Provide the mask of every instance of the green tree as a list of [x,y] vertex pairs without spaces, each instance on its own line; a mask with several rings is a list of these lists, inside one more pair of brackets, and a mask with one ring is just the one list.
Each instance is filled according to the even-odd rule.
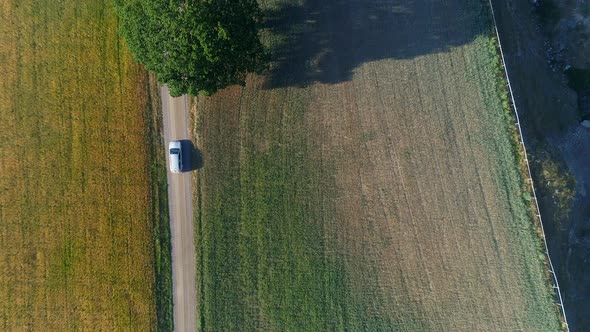
[[197,95],[199,93],[211,94],[227,86],[235,84],[244,84],[248,72],[260,73],[266,68],[267,56],[258,36],[258,29],[263,18],[256,0],[115,0],[118,14],[121,20],[121,32],[125,39],[131,52],[137,61],[145,65],[147,69],[156,73],[160,82],[167,84],[173,97],[183,94]]

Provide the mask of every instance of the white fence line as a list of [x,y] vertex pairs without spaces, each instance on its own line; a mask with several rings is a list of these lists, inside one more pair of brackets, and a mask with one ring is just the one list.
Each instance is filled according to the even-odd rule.
[[552,276],[553,281],[555,285],[553,288],[557,290],[557,294],[559,299],[559,304],[564,321],[566,329],[569,332],[569,324],[568,326],[566,315],[560,288],[550,256],[540,211],[536,193],[533,181],[527,153],[522,131],[519,115],[515,101],[505,61],[499,34],[494,10],[492,0],[489,0],[489,4],[492,16],[496,36],[501,57],[502,65],[503,66],[510,97],[516,118],[517,122],[516,123],[518,130],[521,145],[523,150],[529,178],[532,190],[534,200],[540,225],[546,254]]

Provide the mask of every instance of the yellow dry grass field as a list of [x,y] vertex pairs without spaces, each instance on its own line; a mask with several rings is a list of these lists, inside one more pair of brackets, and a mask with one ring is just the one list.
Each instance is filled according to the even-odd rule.
[[111,2],[90,0],[77,2],[14,0],[5,0],[0,3],[0,197],[0,330],[70,331],[75,330],[151,330],[156,324],[156,309],[154,293],[154,250],[152,238],[149,156],[145,112],[147,106],[146,73],[132,61],[117,33],[118,23]]
[[196,98],[194,131],[206,165],[195,178],[198,187],[196,237],[200,330],[351,331],[560,331],[559,310],[549,281],[546,259],[531,208],[530,195],[519,165],[520,149],[513,139],[514,119],[503,103],[506,99],[486,1],[387,0],[315,1],[263,0],[266,17],[264,38],[273,51],[273,66],[265,77],[251,77],[244,88],[232,87],[213,96]]

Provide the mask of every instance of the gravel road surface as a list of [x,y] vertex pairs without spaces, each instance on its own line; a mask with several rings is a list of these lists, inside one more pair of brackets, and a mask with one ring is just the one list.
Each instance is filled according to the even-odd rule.
[[[184,173],[172,174],[168,168],[167,172],[171,233],[173,289],[173,305],[174,327],[175,331],[196,331],[196,310],[195,271],[194,232],[193,228],[192,189],[190,179],[190,173]],[[187,97],[185,96],[174,98],[170,96],[168,88],[164,85],[161,89],[165,142],[166,149],[170,140],[180,140],[185,139],[190,140],[188,128]],[[169,163],[168,152],[166,152],[167,164]]]

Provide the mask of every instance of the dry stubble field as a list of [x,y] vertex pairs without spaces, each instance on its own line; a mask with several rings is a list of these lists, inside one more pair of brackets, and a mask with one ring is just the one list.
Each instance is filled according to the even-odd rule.
[[149,330],[170,322],[169,298],[162,289],[169,289],[169,271],[154,270],[165,265],[167,249],[160,253],[160,243],[165,247],[168,240],[154,243],[154,238],[168,227],[166,218],[162,227],[156,223],[160,213],[167,216],[167,209],[161,210],[160,200],[165,196],[165,181],[163,196],[158,196],[158,176],[166,177],[164,165],[155,165],[154,146],[159,140],[150,136],[150,129],[156,124],[148,114],[149,101],[155,97],[148,92],[148,76],[131,58],[117,33],[118,24],[111,2],[94,1],[70,2],[14,0],[0,3],[0,164],[0,330],[68,331],[73,330]]
[[273,70],[265,77],[252,77],[244,88],[232,87],[213,96],[194,99],[194,132],[206,166],[195,177],[198,203],[196,233],[200,330],[301,330],[488,331],[560,331],[559,311],[548,278],[546,261],[530,208],[530,198],[520,172],[511,114],[503,108],[503,91],[486,2],[461,0],[419,0],[321,1],[267,1],[262,1],[266,16],[265,41],[273,48]]

